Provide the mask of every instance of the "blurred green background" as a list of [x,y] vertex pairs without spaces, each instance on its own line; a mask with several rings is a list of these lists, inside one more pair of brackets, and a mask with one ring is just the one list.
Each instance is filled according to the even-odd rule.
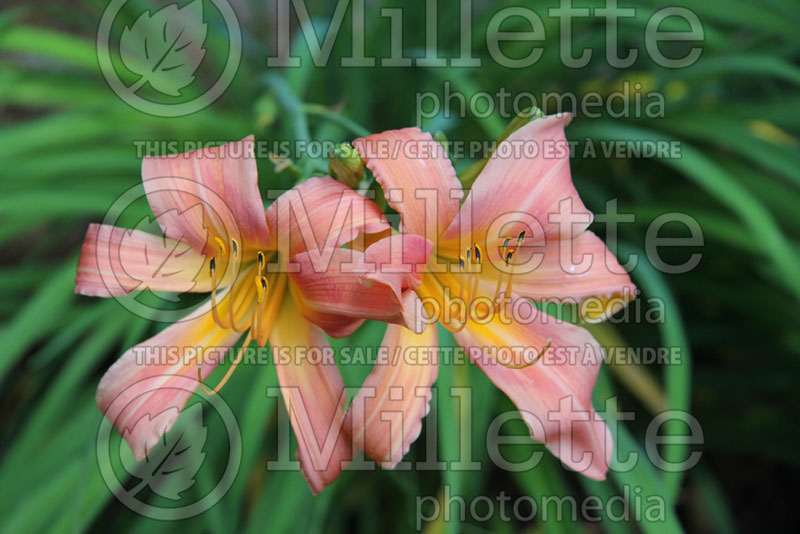
[[[777,530],[787,521],[800,473],[796,381],[800,376],[800,259],[797,242],[800,235],[800,91],[800,12],[790,0],[669,2],[691,8],[704,24],[702,43],[676,43],[666,50],[680,58],[693,46],[702,46],[701,59],[686,69],[661,68],[645,53],[644,28],[662,2],[638,1],[636,16],[619,20],[620,49],[638,48],[638,61],[624,71],[610,67],[604,58],[606,26],[602,18],[575,18],[573,45],[594,50],[589,64],[577,70],[564,67],[559,60],[558,21],[546,15],[555,2],[472,2],[472,46],[481,68],[381,68],[380,58],[390,56],[389,25],[380,8],[403,6],[403,47],[408,57],[424,54],[425,3],[367,2],[364,40],[368,56],[379,58],[376,68],[342,68],[339,59],[351,54],[350,8],[325,68],[314,68],[298,31],[292,31],[294,53],[302,58],[301,68],[266,68],[266,57],[275,53],[275,2],[232,1],[243,29],[243,55],[236,77],[222,97],[204,110],[183,118],[158,118],[130,108],[110,90],[99,70],[94,38],[106,1],[29,2],[5,1],[0,16],[0,238],[4,251],[0,273],[0,420],[0,530],[6,532],[226,532],[410,531],[415,528],[418,498],[441,495],[443,486],[469,503],[478,496],[575,496],[597,495],[605,502],[631,488],[665,499],[665,516],[656,522],[632,513],[629,521],[541,520],[504,522],[499,518],[425,522],[428,532],[654,533]],[[704,233],[704,247],[672,250],[665,258],[677,265],[699,250],[703,259],[689,274],[663,275],[642,257],[632,277],[646,297],[663,298],[666,312],[663,324],[606,324],[593,330],[603,344],[637,347],[679,347],[681,364],[604,367],[595,393],[598,404],[617,394],[622,410],[636,412],[636,420],[619,427],[617,448],[644,454],[646,428],[652,414],[666,409],[689,410],[703,426],[703,446],[672,445],[664,454],[676,459],[701,450],[701,461],[686,473],[664,473],[646,461],[599,484],[571,473],[550,455],[537,469],[509,473],[488,462],[484,436],[492,416],[511,406],[473,366],[441,367],[436,419],[439,460],[459,460],[464,420],[470,417],[473,456],[485,465],[482,471],[347,472],[320,496],[313,499],[299,472],[268,472],[265,461],[277,457],[278,404],[264,392],[277,381],[273,367],[239,369],[222,394],[237,414],[243,438],[243,463],[232,490],[210,511],[175,524],[143,518],[121,505],[108,490],[96,466],[95,439],[101,417],[92,400],[100,375],[126,349],[165,326],[133,315],[116,302],[73,295],[77,255],[87,224],[100,221],[115,198],[140,180],[135,140],[235,140],[254,132],[258,140],[350,140],[360,133],[413,125],[417,92],[442,93],[444,80],[468,97],[480,91],[610,93],[627,81],[665,95],[664,117],[576,118],[567,131],[568,139],[676,140],[681,142],[681,158],[577,157],[572,162],[574,180],[589,209],[603,213],[608,200],[617,199],[620,212],[636,214],[636,222],[620,225],[620,256],[643,251],[648,225],[662,213],[681,212],[697,219]],[[526,69],[506,69],[489,59],[485,37],[491,15],[509,4],[530,7],[545,21],[544,57]],[[423,128],[443,131],[450,140],[496,140],[508,119],[469,114],[428,120]],[[458,2],[438,2],[438,50],[442,57],[457,58],[461,44]],[[214,80],[228,53],[224,27],[210,23],[198,81]],[[259,162],[261,188],[289,186],[295,178],[263,158]],[[462,414],[446,391],[451,385],[474,387],[474,414]],[[322,36],[337,3],[310,0],[306,4]],[[211,423],[206,462],[225,463],[227,449]],[[382,325],[369,324],[350,338],[334,344],[377,344]],[[160,3],[130,1],[119,15],[131,23],[145,8],[160,9]],[[328,161],[324,157],[297,161],[302,173],[325,171]],[[351,365],[341,369],[348,384],[357,385],[369,369]],[[526,458],[539,444],[506,446],[507,457]],[[504,45],[508,56],[524,58],[532,45],[520,42]],[[425,431],[408,459],[425,457]],[[667,225],[662,235],[686,236],[686,227]],[[523,19],[511,19],[502,29],[525,30]],[[460,171],[472,161],[455,161]],[[666,431],[683,434],[680,424]]]

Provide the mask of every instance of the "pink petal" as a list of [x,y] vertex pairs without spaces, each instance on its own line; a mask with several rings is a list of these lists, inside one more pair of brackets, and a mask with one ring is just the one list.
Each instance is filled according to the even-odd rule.
[[276,248],[288,257],[310,250],[322,250],[328,248],[335,248],[353,240],[362,233],[377,233],[387,230],[389,226],[377,205],[341,183],[327,176],[320,178],[311,178],[280,195],[267,210],[266,215],[273,239],[272,248]]
[[209,292],[211,288],[210,274],[204,257],[185,243],[153,235],[137,230],[129,230],[106,225],[91,224],[86,234],[78,264],[75,291],[84,295],[105,297],[125,295],[137,290],[165,291],[178,293],[189,292]]
[[[291,296],[286,295],[270,336],[270,343],[282,393],[298,443],[298,453],[301,469],[313,493],[318,493],[335,480],[341,471],[352,460],[352,451],[348,433],[343,430],[346,395],[341,377],[331,353],[327,338],[320,329],[308,323],[301,315]],[[310,349],[319,351],[320,359],[311,359]],[[330,359],[325,359],[326,350]]]
[[[218,247],[212,239],[218,236],[228,247],[231,238],[236,239],[248,251],[265,249],[269,239],[262,200],[258,189],[256,161],[254,154],[254,139],[252,135],[240,141],[174,156],[145,157],[142,164],[143,182],[151,208],[166,236],[176,240],[185,239],[197,250],[217,255]],[[202,207],[199,211],[191,208]]]
[[136,460],[142,460],[148,452],[173,425],[180,411],[200,384],[197,379],[197,348],[201,347],[204,352],[203,379],[211,373],[219,361],[242,335],[236,331],[219,329],[211,317],[209,301],[183,321],[171,325],[152,338],[126,351],[108,370],[99,383],[96,399],[99,408],[129,444]]
[[[564,238],[577,235],[587,228],[593,216],[584,206],[572,182],[569,167],[569,155],[564,130],[571,118],[568,113],[534,120],[522,127],[500,144],[474,183],[458,217],[448,229],[442,239],[451,242],[462,241],[459,249],[469,246],[473,241],[481,243],[492,225],[501,222],[513,223],[493,231],[515,236],[524,229],[529,237],[540,241],[543,236]],[[558,215],[561,201],[566,201],[564,215]],[[560,217],[564,222],[561,228],[555,221]],[[489,241],[499,236],[490,234]],[[532,151],[526,154],[525,148]]]
[[361,269],[367,279],[390,284],[397,295],[401,295],[402,290],[410,288],[415,290],[419,288],[430,255],[434,246],[427,238],[412,234],[397,234],[382,239],[370,245],[365,251],[362,262]]
[[[505,392],[518,408],[534,439],[543,442],[564,464],[590,478],[601,480],[605,478],[612,452],[611,434],[603,421],[592,408],[591,395],[603,358],[601,348],[588,332],[576,326],[558,321],[553,317],[538,311],[526,300],[515,298],[510,306],[517,309],[516,317],[526,317],[524,325],[518,320],[506,321],[499,314],[487,325],[470,324],[454,337],[467,350],[470,357],[487,375],[495,385]],[[520,369],[513,369],[498,363],[497,359],[513,364],[520,364],[546,347],[552,340],[552,345],[537,363]],[[526,349],[528,354],[519,354],[521,349]],[[518,353],[511,353],[514,347],[518,348]]]
[[582,302],[591,297],[596,297],[590,310],[590,303],[586,302],[585,308],[587,312],[594,308],[597,312],[586,318],[594,321],[601,320],[619,310],[636,295],[636,287],[631,281],[629,276],[600,238],[589,230],[570,240],[552,240],[545,246],[540,249],[533,248],[533,254],[538,255],[538,259],[532,257],[530,266],[522,265],[515,267],[515,272],[522,272],[533,268],[538,263],[534,270],[514,277],[513,290],[520,295],[539,301]]
[[[344,337],[356,330],[367,318],[404,325],[420,330],[421,304],[420,299],[403,300],[403,292],[413,284],[414,276],[403,270],[390,271],[386,265],[381,265],[387,272],[376,268],[375,263],[366,264],[365,257],[369,254],[347,249],[323,249],[321,256],[309,251],[298,254],[291,259],[289,271],[298,305],[303,315],[310,321],[323,329],[332,337]],[[426,249],[424,244],[417,248],[417,254],[426,255]]]
[[437,324],[429,324],[422,334],[417,334],[406,328],[395,325],[388,325],[381,346],[379,359],[351,404],[347,415],[352,428],[353,443],[385,468],[394,468],[421,433],[422,419],[429,413],[432,386],[438,374],[438,356],[435,351],[438,343]]
[[353,144],[385,192],[389,205],[402,216],[402,231],[424,236],[433,242],[447,228],[458,212],[463,193],[453,167],[442,146],[428,133],[415,127],[388,131],[355,140]]

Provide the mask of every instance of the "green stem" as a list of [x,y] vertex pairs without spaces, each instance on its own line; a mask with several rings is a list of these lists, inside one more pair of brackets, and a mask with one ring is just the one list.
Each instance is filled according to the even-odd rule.
[[[295,141],[310,142],[311,138],[306,114],[303,108],[303,104],[293,92],[284,77],[274,74],[267,74],[264,78],[264,82],[274,93],[279,103],[288,117],[292,125]],[[302,170],[303,179],[309,175],[309,163],[306,157],[299,163]]]
[[369,130],[350,119],[338,113],[333,112],[324,106],[317,104],[312,104],[308,103],[302,105],[301,110],[307,115],[316,116],[343,127],[358,137],[364,137],[370,134]]

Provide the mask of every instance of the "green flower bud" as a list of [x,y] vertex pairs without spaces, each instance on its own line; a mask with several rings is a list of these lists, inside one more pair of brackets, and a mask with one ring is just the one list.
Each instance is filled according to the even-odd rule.
[[342,143],[335,146],[329,158],[329,171],[330,175],[339,181],[352,188],[356,188],[358,184],[364,177],[364,165],[359,154],[355,148],[348,143]]

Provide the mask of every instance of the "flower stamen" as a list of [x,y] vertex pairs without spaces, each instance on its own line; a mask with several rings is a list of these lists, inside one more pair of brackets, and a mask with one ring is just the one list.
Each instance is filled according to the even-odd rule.
[[220,238],[216,236],[213,239],[217,244],[219,248],[220,253],[220,257],[224,257],[223,258],[227,256],[227,249],[224,242],[223,242],[221,238]]
[[234,288],[238,279],[240,265],[236,261],[238,256],[239,244],[235,239],[231,238],[231,247],[232,259],[234,260],[233,267],[233,279],[231,283],[229,315],[230,328],[238,332],[244,332],[247,328],[247,322],[245,318],[245,324],[238,326],[235,317],[235,312],[233,288]]
[[230,378],[241,361],[245,351],[252,340],[252,331],[249,331],[242,345],[239,349],[236,357],[227,371],[217,386],[211,389],[207,388],[202,377],[202,356],[198,361],[197,372],[198,376],[198,380],[204,393],[210,396],[216,395]]
[[215,323],[222,328],[231,328],[228,324],[222,320],[218,312],[217,293],[217,281],[216,258],[212,256],[209,261],[209,266],[212,286],[211,291],[211,305],[212,317]]
[[545,347],[540,351],[537,354],[531,361],[518,364],[508,363],[510,362],[504,362],[499,359],[490,351],[485,353],[490,359],[503,366],[510,369],[523,369],[531,366],[537,363],[552,345],[553,341],[549,338]]
[[264,251],[258,251],[257,258],[257,265],[258,269],[257,276],[261,276],[262,275],[265,262],[265,256],[263,252]]
[[[514,265],[512,259],[521,246],[526,236],[526,231],[523,230],[518,234],[515,247],[509,249],[509,245],[513,237],[505,237],[501,249],[501,256],[507,268],[507,273],[502,273],[498,276],[498,280],[493,299],[495,303],[495,310],[499,309],[500,305],[507,299],[510,299],[512,286]],[[501,299],[501,288],[504,281],[507,283]]]
[[[459,307],[459,316],[457,321],[443,321],[440,315],[440,323],[453,333],[457,333],[463,330],[471,317],[470,309],[478,290],[480,278],[479,279],[480,268],[476,269],[475,266],[479,266],[482,262],[483,253],[481,247],[476,243],[472,244],[459,259],[459,268],[460,272],[458,297],[464,307],[463,312]],[[466,295],[464,294],[466,286]]]
[[[476,296],[479,283],[480,267],[477,270],[471,269],[469,276],[471,282],[469,286],[469,290],[467,302],[469,307],[475,298]],[[473,265],[480,265],[482,260],[482,252],[477,243],[473,243],[473,248],[474,252],[473,257]]]
[[258,346],[260,336],[261,318],[265,306],[266,298],[265,299],[270,287],[268,279],[262,275],[255,277],[254,281],[256,286],[257,298],[257,303],[256,308],[253,312],[251,324],[251,332],[255,332],[255,339]]
[[509,270],[508,275],[508,280],[504,295],[504,298],[510,299],[514,272],[514,265],[511,260],[513,259],[513,255],[515,251],[510,251],[507,255],[505,263]]
[[263,302],[266,295],[269,289],[269,282],[265,276],[262,275],[255,278],[255,282],[257,293],[257,301],[259,304]]

